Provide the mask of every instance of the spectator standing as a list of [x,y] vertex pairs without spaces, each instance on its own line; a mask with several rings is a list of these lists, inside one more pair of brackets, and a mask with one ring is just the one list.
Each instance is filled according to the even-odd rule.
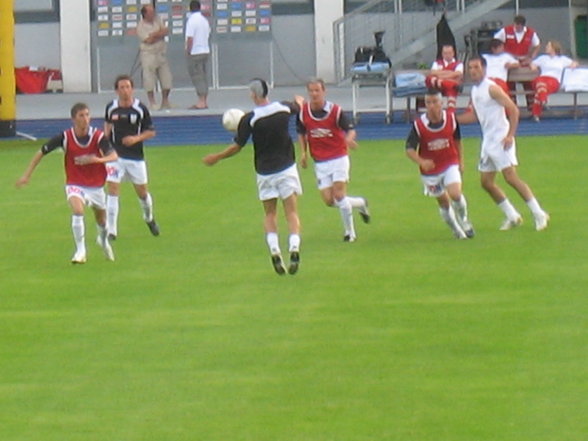
[[156,110],[157,108],[154,92],[156,88],[157,80],[160,84],[162,93],[161,105],[161,109],[167,109],[171,108],[169,97],[172,85],[172,76],[166,55],[167,49],[167,43],[164,38],[168,35],[168,29],[164,24],[160,17],[156,15],[153,5],[144,5],[141,9],[141,14],[142,18],[137,27],[137,33],[140,43],[140,57],[142,66],[143,80],[143,85],[147,93],[150,110]]
[[210,34],[210,25],[207,19],[202,15],[200,2],[196,0],[190,1],[190,9],[191,13],[186,23],[185,38],[185,48],[188,72],[195,88],[198,99],[197,103],[189,108],[193,109],[206,109],[208,106],[207,100],[208,94],[208,85],[207,66],[210,54],[209,38]]

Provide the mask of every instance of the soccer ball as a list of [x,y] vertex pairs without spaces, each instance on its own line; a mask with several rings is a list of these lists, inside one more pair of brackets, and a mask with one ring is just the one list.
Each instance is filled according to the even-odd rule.
[[232,108],[225,111],[222,117],[222,124],[225,129],[231,132],[236,132],[238,128],[239,123],[244,114],[245,114],[241,109]]

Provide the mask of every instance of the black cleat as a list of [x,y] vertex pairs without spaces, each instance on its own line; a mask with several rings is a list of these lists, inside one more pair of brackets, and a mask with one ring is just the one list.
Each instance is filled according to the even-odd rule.
[[359,213],[364,223],[369,224],[371,219],[369,210],[368,206],[368,202],[367,199],[363,198],[364,200],[364,207],[363,207],[359,209]]
[[283,263],[283,261],[281,255],[277,254],[276,255],[272,255],[271,258],[272,264],[276,273],[280,275],[284,275],[286,273],[286,269]]
[[290,263],[288,269],[288,273],[292,275],[296,274],[298,270],[300,262],[300,257],[299,252],[295,251],[294,251],[290,253]]
[[150,220],[152,221],[146,222],[146,223],[150,231],[153,236],[159,236],[160,234],[160,230],[158,225],[155,220],[155,219]]
[[348,234],[344,236],[343,239],[344,242],[354,242],[356,241],[356,237]]
[[117,237],[115,234],[109,233],[108,236],[107,235],[109,241],[115,241]]

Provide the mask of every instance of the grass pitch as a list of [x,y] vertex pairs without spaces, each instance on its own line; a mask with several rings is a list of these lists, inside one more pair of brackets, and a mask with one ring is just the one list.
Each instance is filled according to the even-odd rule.
[[62,157],[54,152],[41,162],[28,187],[17,191],[13,185],[40,144],[0,142],[0,228],[0,439],[4,441],[511,441],[585,441],[588,430],[588,290],[586,177],[588,173],[588,154],[584,137],[535,137],[518,139],[520,173],[552,216],[552,224],[545,232],[535,233],[529,210],[509,188],[507,193],[526,219],[524,226],[509,232],[497,231],[503,216],[479,187],[476,169],[478,140],[465,140],[467,164],[464,189],[477,235],[474,240],[456,241],[439,217],[434,199],[423,197],[416,167],[404,155],[403,141],[363,142],[352,155],[352,180],[349,193],[368,197],[374,221],[366,226],[357,218],[358,242],[343,243],[338,211],[322,206],[311,170],[301,170],[305,194],[301,197],[302,261],[298,275],[279,277],[272,270],[264,241],[261,204],[257,201],[250,148],[210,169],[200,163],[201,156],[222,146],[148,149],[151,185],[161,237],[151,237],[141,218],[138,202],[127,184],[122,192],[119,237],[114,244],[117,262],[106,262],[96,244],[92,216],[86,215],[88,263],[77,267],[68,263],[73,251],[69,214],[63,191]]

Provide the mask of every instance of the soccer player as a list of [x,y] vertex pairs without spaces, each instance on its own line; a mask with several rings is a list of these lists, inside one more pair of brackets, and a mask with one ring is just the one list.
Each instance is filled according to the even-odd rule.
[[249,86],[251,98],[255,105],[254,109],[242,117],[233,143],[220,152],[207,155],[203,159],[204,164],[211,166],[221,160],[239,153],[251,136],[254,149],[254,163],[257,176],[258,195],[263,205],[266,240],[271,256],[271,261],[276,273],[283,276],[286,272],[279,244],[277,214],[277,201],[281,198],[289,231],[289,238],[288,242],[290,257],[288,272],[295,275],[299,267],[300,259],[300,222],[297,209],[297,197],[303,193],[295,161],[294,145],[288,131],[289,118],[300,110],[296,103],[278,102],[270,102],[268,98],[268,85],[263,79],[254,79]]
[[426,83],[427,87],[437,89],[441,91],[443,96],[447,96],[447,108],[450,112],[455,110],[459,90],[463,80],[463,74],[464,68],[463,63],[455,58],[455,48],[451,45],[443,45],[441,51],[441,59],[434,61],[432,65],[430,73],[426,78]]
[[573,68],[577,67],[578,63],[570,58],[561,54],[562,50],[561,44],[556,41],[552,40],[547,42],[545,49],[546,54],[537,57],[531,64],[531,69],[540,72],[540,75],[531,82],[535,93],[532,109],[533,119],[538,123],[549,94],[557,93],[560,87],[560,82],[565,68]]
[[356,238],[352,209],[357,208],[364,222],[368,223],[370,219],[367,201],[364,197],[353,197],[347,195],[347,184],[349,180],[350,161],[348,154],[348,148],[356,148],[356,132],[352,124],[339,106],[326,100],[326,88],[323,80],[318,78],[307,81],[307,90],[309,97],[309,102],[304,103],[298,117],[297,126],[301,155],[300,163],[303,168],[307,167],[308,160],[307,155],[308,149],[315,163],[315,172],[318,188],[325,204],[330,207],[336,206],[340,211],[344,228],[344,242],[354,242]]
[[499,230],[509,230],[522,224],[522,216],[510,202],[501,188],[496,184],[495,179],[497,172],[501,172],[507,183],[514,188],[524,200],[534,216],[536,230],[540,231],[548,227],[549,215],[542,209],[529,186],[519,177],[516,168],[518,164],[516,153],[515,135],[519,119],[519,111],[516,105],[498,85],[486,77],[486,63],[484,58],[475,56],[468,61],[468,72],[474,84],[471,91],[471,98],[474,111],[467,112],[458,116],[458,122],[463,123],[480,122],[482,133],[481,156],[478,168],[481,175],[481,183],[483,187],[503,212],[506,217]]
[[454,112],[444,111],[442,107],[442,97],[439,91],[431,89],[425,95],[426,112],[416,119],[406,141],[406,155],[419,166],[425,195],[437,198],[440,215],[450,228],[457,239],[474,238],[474,230],[467,213],[467,203],[462,191],[462,183],[461,174],[463,170],[463,162],[460,130]]
[[113,261],[115,257],[107,236],[104,184],[106,177],[105,162],[116,160],[117,154],[101,131],[90,126],[90,114],[87,104],[77,103],[71,109],[71,115],[73,127],[52,138],[36,152],[21,178],[17,179],[16,186],[20,188],[28,183],[33,172],[44,156],[58,148],[62,148],[65,152],[64,164],[66,179],[65,192],[72,214],[72,229],[76,250],[71,261],[75,264],[85,264],[86,258],[84,211],[86,205],[92,206],[98,228],[98,243],[102,248],[107,259]]
[[104,128],[104,133],[111,141],[118,155],[118,160],[107,164],[107,228],[110,239],[115,240],[118,233],[117,225],[118,221],[120,185],[124,180],[130,180],[133,184],[141,206],[144,219],[152,235],[157,236],[161,233],[153,214],[153,202],[152,197],[148,190],[148,181],[147,168],[144,156],[143,142],[155,136],[155,131],[149,111],[146,106],[134,97],[133,80],[127,75],[119,75],[115,81],[115,88],[118,98],[112,101],[106,106]]

